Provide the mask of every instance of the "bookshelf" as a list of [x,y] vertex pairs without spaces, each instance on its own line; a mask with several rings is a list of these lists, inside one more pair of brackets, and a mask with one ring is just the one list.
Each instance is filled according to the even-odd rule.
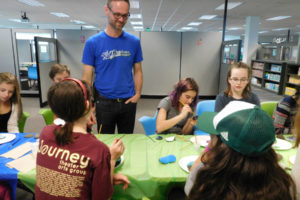
[[285,81],[287,77],[285,75],[287,63],[285,62],[274,61],[256,60],[252,60],[251,66],[252,68],[252,79],[251,81],[252,85],[259,87],[268,91],[273,92],[279,95],[283,94]]

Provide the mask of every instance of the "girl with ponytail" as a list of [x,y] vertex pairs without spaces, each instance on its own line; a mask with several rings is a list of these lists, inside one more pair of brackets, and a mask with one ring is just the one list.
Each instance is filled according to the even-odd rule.
[[87,131],[87,123],[91,114],[92,96],[91,88],[85,82],[75,79],[68,78],[51,86],[48,92],[48,102],[50,107],[54,114],[65,121],[65,125],[51,125],[44,128],[41,134],[37,159],[37,173],[35,193],[36,199],[109,199],[113,191],[112,183],[124,183],[124,189],[128,186],[129,182],[126,176],[119,174],[113,174],[115,163],[118,158],[123,154],[125,148],[121,140],[116,139],[109,148],[92,134]]

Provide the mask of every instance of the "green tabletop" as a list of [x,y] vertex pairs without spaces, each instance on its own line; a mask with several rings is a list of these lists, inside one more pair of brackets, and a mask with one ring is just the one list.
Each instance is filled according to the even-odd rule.
[[[114,186],[114,190],[113,199],[123,200],[134,199],[142,199],[144,196],[154,200],[166,199],[167,194],[170,189],[175,186],[184,186],[188,173],[183,170],[178,164],[180,159],[186,156],[194,155],[198,155],[204,150],[201,147],[198,153],[190,141],[191,136],[186,136],[176,137],[175,142],[168,142],[164,139],[173,135],[162,135],[163,140],[156,140],[157,135],[147,136],[140,134],[128,134],[121,138],[126,148],[124,154],[124,162],[119,168],[115,169],[115,172],[119,172],[124,174],[129,177],[130,183],[128,189],[123,190],[121,186]],[[18,174],[18,178],[29,188],[34,192],[35,176],[35,170],[30,171],[32,172]],[[288,150],[276,151],[283,156],[283,160],[280,161],[285,167],[290,168],[292,167],[288,160],[290,156],[296,154],[296,149],[292,149]],[[115,138],[123,136],[120,134],[110,135],[108,134],[101,134],[96,137],[109,146]],[[169,164],[161,164],[158,158],[172,154],[176,156],[176,162]]]

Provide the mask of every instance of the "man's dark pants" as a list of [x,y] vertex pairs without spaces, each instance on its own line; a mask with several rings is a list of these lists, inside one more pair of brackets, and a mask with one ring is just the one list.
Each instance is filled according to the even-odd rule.
[[97,123],[98,133],[101,126],[101,133],[105,133],[112,134],[115,132],[115,127],[117,124],[118,133],[133,133],[135,121],[136,111],[136,103],[131,103],[125,104],[126,100],[129,98],[125,99],[109,99],[102,97],[97,96],[99,97],[96,97],[96,113]]

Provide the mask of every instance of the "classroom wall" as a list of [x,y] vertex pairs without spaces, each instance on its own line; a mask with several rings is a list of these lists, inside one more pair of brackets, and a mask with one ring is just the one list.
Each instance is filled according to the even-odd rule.
[[181,78],[188,77],[193,77],[199,85],[199,96],[215,96],[218,92],[219,75],[220,57],[220,52],[222,41],[222,32],[184,32],[182,38],[182,50],[181,73]]
[[[87,30],[56,30],[57,41],[57,45],[58,53],[59,63],[64,64],[65,64],[69,67],[70,67],[71,72],[71,76],[75,78],[81,78],[82,76],[83,69],[83,65],[81,61],[82,57],[82,55],[85,43],[86,40],[93,35],[97,33],[97,31]],[[85,41],[81,41],[82,37],[84,37]]]
[[143,72],[144,80],[143,86],[142,95],[168,95],[173,88],[173,85],[179,80],[180,66],[180,59],[181,37],[181,33],[177,32],[141,32],[141,43],[143,54],[144,59],[142,63]]
[[[144,75],[144,83],[142,95],[168,95],[173,88],[174,84],[181,78],[190,76],[195,78],[200,87],[200,91],[199,95],[204,96],[211,96],[216,95],[218,90],[217,79],[219,76],[219,52],[221,44],[221,33],[183,32],[185,33],[173,32],[131,32],[141,39],[144,60],[142,64]],[[83,66],[81,62],[82,54],[86,40],[98,31],[84,30],[56,30],[58,55],[59,62],[68,65],[71,69],[71,76],[77,78],[82,78]],[[11,31],[5,28],[0,34],[5,35],[8,39]],[[15,35],[15,32],[33,32],[36,30],[13,30],[11,35]],[[12,63],[14,58],[12,48],[9,52],[12,54],[10,56]],[[10,70],[15,70],[12,64]],[[84,35],[84,41],[81,40]],[[5,41],[9,41],[7,38]]]
[[15,69],[14,57],[13,50],[12,38],[11,33],[11,29],[0,29],[1,46],[0,51],[0,57],[1,63],[0,72],[9,72],[13,74],[16,74]]

